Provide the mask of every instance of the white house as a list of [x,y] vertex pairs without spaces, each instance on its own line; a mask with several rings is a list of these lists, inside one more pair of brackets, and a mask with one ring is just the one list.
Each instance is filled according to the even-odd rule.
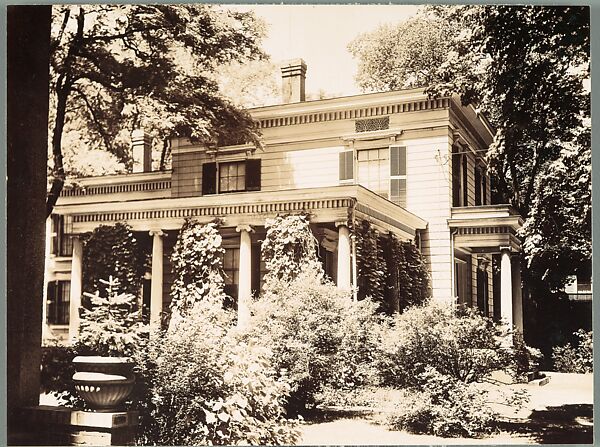
[[[185,216],[208,222],[219,216],[222,220],[228,288],[236,292],[240,304],[259,288],[263,268],[259,243],[263,239],[265,219],[282,213],[309,212],[327,272],[341,288],[356,282],[353,240],[348,229],[353,220],[366,219],[377,229],[417,242],[431,271],[433,299],[442,300],[457,298],[459,302],[478,307],[487,314],[502,317],[522,330],[522,300],[518,256],[521,246],[516,234],[523,221],[508,204],[491,204],[490,184],[484,156],[494,133],[486,119],[472,107],[463,107],[457,97],[430,98],[418,89],[305,101],[304,90],[306,64],[299,58],[282,67],[284,104],[250,109],[264,137],[264,151],[251,145],[209,147],[182,139],[172,141],[172,171],[152,172],[148,137],[142,131],[133,134],[134,173],[80,179],[81,188],[63,191],[52,216],[52,237],[47,264],[48,300],[46,319],[55,335],[76,334],[81,290],[82,247],[77,235],[94,229],[98,225],[126,221],[152,254],[152,265],[144,285],[144,299],[149,306],[151,322],[158,323],[161,311],[168,308],[171,282],[169,256]],[[501,268],[497,280],[493,282],[492,262]]]

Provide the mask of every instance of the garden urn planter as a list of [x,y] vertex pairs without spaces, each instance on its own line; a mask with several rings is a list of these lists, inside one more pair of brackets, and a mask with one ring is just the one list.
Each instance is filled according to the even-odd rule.
[[135,384],[135,377],[133,373],[133,363],[129,357],[122,357],[82,356],[77,356],[72,360],[76,371],[73,377],[75,388],[80,395],[92,409],[99,411],[108,411],[117,410],[132,392]]

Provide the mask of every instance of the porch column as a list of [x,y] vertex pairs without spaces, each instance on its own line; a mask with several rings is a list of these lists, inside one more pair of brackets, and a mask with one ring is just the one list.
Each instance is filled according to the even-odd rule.
[[250,233],[253,229],[248,225],[240,225],[236,227],[236,231],[240,232],[239,272],[238,297],[238,327],[244,328],[249,324],[250,316],[249,304],[251,299],[252,290],[251,289],[251,238]]
[[350,289],[351,285],[351,248],[350,233],[346,221],[335,222],[338,230],[337,277],[337,284],[338,288],[346,289]]
[[513,304],[512,308],[515,328],[523,334],[523,316],[522,293],[522,289],[520,265],[520,258],[518,252],[512,259],[513,297]]
[[151,269],[151,285],[150,308],[150,324],[152,328],[159,329],[161,325],[161,317],[163,302],[163,236],[166,234],[161,230],[154,230],[149,232],[149,233],[153,238]]
[[500,276],[501,282],[500,286],[501,298],[500,314],[502,319],[508,324],[509,329],[512,329],[514,324],[513,317],[513,299],[511,257],[511,252],[510,247],[500,247],[501,255],[501,269]]
[[70,292],[69,323],[69,339],[73,340],[78,334],[80,322],[79,309],[81,305],[82,287],[82,266],[83,250],[82,243],[79,237],[75,236],[72,238],[73,244],[71,267]]

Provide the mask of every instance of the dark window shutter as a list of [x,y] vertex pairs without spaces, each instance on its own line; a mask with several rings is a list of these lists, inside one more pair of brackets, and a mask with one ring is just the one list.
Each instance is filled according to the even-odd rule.
[[247,159],[246,162],[246,191],[261,191],[261,159]]
[[394,146],[390,148],[390,176],[402,176],[407,175],[406,168],[406,147],[400,147]]
[[353,179],[354,175],[353,174],[353,151],[344,151],[339,153],[339,180],[346,180]]
[[460,154],[452,154],[452,182],[453,202],[452,206],[456,207],[460,206],[461,178],[460,177],[461,163],[461,158]]
[[56,324],[56,316],[55,318],[57,302],[56,301],[57,283],[53,281],[52,282],[48,282],[47,286],[47,290],[46,319],[48,324]]
[[463,202],[462,206],[468,206],[468,174],[467,169],[468,163],[466,154],[463,154],[462,159],[462,178],[463,198]]
[[205,195],[212,194],[216,194],[216,165],[215,161],[210,163],[204,163],[202,166],[202,194]]
[[475,176],[475,205],[478,206],[482,204],[482,199],[481,195],[482,189],[482,178],[481,174],[480,169],[476,167],[474,172]]
[[487,178],[485,174],[483,175],[482,176],[482,191],[483,199],[482,201],[483,205],[487,205]]

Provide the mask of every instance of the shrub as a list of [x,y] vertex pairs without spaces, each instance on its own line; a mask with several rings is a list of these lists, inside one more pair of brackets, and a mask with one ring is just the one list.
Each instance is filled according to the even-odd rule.
[[563,346],[557,346],[553,348],[552,354],[552,358],[555,370],[559,372],[574,373],[589,373],[593,372],[593,331],[586,332],[582,328],[573,334],[578,340],[576,347],[569,343]]
[[221,245],[222,238],[218,230],[218,222],[202,224],[193,219],[186,219],[180,231],[171,257],[171,261],[174,280],[171,291],[172,300],[171,305],[172,316],[177,318],[182,316],[198,302],[204,299],[225,299],[224,285],[223,257],[225,252]]
[[41,372],[40,378],[41,384],[41,392],[53,395],[57,400],[59,404],[70,407],[77,406],[81,406],[83,401],[77,397],[72,378],[75,371],[72,361],[77,354],[74,348],[69,346],[51,345],[42,347]]
[[406,392],[404,398],[399,401],[395,409],[387,418],[387,424],[394,429],[447,437],[476,437],[493,432],[497,415],[488,405],[486,391],[446,375],[441,374],[433,368],[428,368],[416,378],[421,382],[421,391],[413,390]]
[[129,226],[123,223],[117,223],[113,225],[99,225],[93,232],[87,233],[83,236],[84,249],[83,254],[83,291],[91,293],[100,292],[100,296],[105,296],[104,284],[99,280],[112,276],[118,280],[122,291],[137,296],[140,290],[145,269],[147,258]]
[[168,331],[151,335],[147,351],[136,355],[140,382],[138,392],[142,417],[138,440],[141,444],[182,445],[291,444],[300,436],[296,423],[285,418],[283,405],[290,386],[283,380],[276,378],[269,361],[269,353],[263,348],[239,342],[233,328],[234,313],[224,309],[221,300],[207,298],[195,304],[185,318],[171,324]]
[[266,287],[273,281],[293,281],[301,272],[308,271],[318,272],[320,278],[324,275],[321,264],[318,259],[316,250],[317,242],[310,228],[308,217],[304,215],[290,215],[286,216],[279,216],[273,219],[267,219],[265,224],[266,235],[261,247],[262,258],[265,259],[267,272],[264,278]]
[[526,382],[528,379],[528,373],[538,370],[540,363],[543,359],[543,355],[538,349],[527,346],[524,341],[523,336],[519,331],[515,331],[513,335],[513,363],[511,372],[514,379],[519,382]]
[[77,344],[84,347],[94,355],[111,356],[130,356],[142,345],[144,335],[148,329],[142,322],[141,310],[137,307],[137,299],[134,295],[120,292],[120,285],[118,279],[111,277],[107,280],[99,279],[108,296],[102,297],[99,290],[94,295],[85,291],[84,295],[90,300],[90,309],[81,308],[81,321],[77,340]]
[[508,369],[511,363],[510,352],[502,348],[499,337],[502,329],[488,318],[484,317],[471,308],[455,307],[449,304],[431,302],[422,306],[415,306],[395,316],[381,346],[382,352],[379,365],[383,378],[384,384],[397,387],[416,386],[418,377],[429,367],[434,367],[442,374],[467,383],[480,380],[492,371],[499,369]]
[[342,291],[329,282],[322,283],[319,273],[305,272],[291,282],[272,282],[253,306],[253,318],[245,338],[261,346],[267,346],[272,349],[274,366],[290,380],[292,394],[288,406],[289,412],[300,412],[316,404],[315,395],[326,385],[339,389],[348,389],[377,382],[378,377],[374,359],[378,352],[377,347],[381,333],[378,323],[379,318],[375,313],[376,305],[369,300],[352,302],[352,291]]

